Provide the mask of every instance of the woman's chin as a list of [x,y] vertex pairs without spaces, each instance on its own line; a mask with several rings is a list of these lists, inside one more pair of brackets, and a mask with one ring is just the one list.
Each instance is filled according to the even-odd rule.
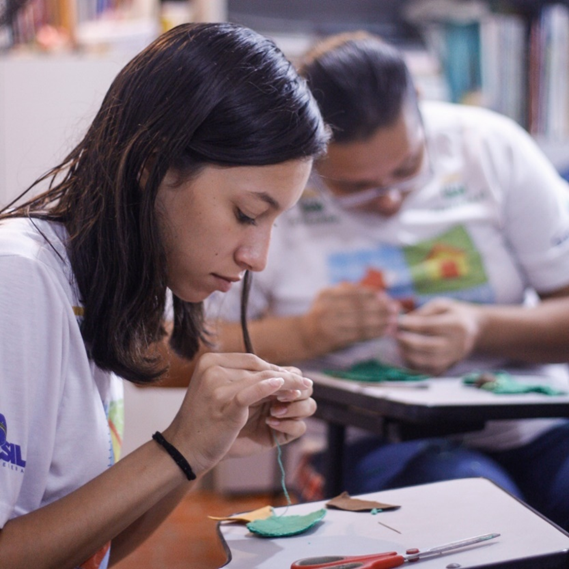
[[179,289],[171,288],[174,295],[181,300],[185,302],[192,303],[199,303],[204,301],[211,295],[213,291],[208,291],[198,290],[180,287]]

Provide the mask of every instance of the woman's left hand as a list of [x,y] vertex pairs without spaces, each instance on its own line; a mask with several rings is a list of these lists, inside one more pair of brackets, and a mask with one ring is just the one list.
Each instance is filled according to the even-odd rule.
[[[306,430],[305,419],[313,415],[316,409],[316,403],[312,397],[312,387],[301,390],[284,390],[249,408],[249,418],[226,457],[233,458],[247,456],[265,451],[275,446],[275,434],[279,444],[285,444],[303,435]],[[291,367],[284,368],[296,375],[303,375],[299,369]]]
[[431,301],[411,313],[400,317],[396,336],[404,361],[410,368],[433,375],[440,375],[456,363],[464,359],[471,354],[476,344],[481,328],[481,317],[479,308],[475,305],[446,298],[440,298]]

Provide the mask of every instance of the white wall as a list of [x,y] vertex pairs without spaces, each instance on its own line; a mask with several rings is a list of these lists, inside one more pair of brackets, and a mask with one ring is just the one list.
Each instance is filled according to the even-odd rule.
[[138,387],[126,380],[124,384],[125,392],[125,429],[124,433],[122,455],[128,454],[146,442],[150,440],[154,432],[164,430],[172,421],[182,402],[186,389],[174,388]]
[[114,77],[133,54],[118,53],[112,56],[51,55],[47,56],[5,56],[0,59],[0,206],[5,205],[9,200],[18,195],[43,173],[60,161],[71,148],[81,139]]

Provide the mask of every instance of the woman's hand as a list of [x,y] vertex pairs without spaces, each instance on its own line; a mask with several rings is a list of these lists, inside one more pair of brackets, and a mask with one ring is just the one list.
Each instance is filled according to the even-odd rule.
[[272,427],[279,434],[279,442],[288,442],[304,433],[305,427],[303,420],[314,412],[316,405],[310,397],[312,390],[312,381],[303,377],[295,368],[284,368],[270,364],[251,354],[219,354],[209,353],[202,356],[197,365],[183,403],[171,426],[164,432],[164,436],[182,452],[196,473],[200,474],[210,469],[231,451],[231,456],[246,456],[274,446]]
[[[280,444],[285,444],[299,437],[305,433],[306,427],[304,420],[313,414],[316,409],[316,402],[311,398],[312,392],[311,380],[307,380],[311,383],[301,390],[281,390],[258,404],[251,406],[247,424],[241,431],[228,456],[233,457],[241,457],[259,453],[275,446],[275,436]],[[295,376],[301,376],[301,371],[295,367],[282,368]]]
[[400,309],[399,304],[382,291],[378,292],[372,289],[356,284],[345,283],[332,287],[323,289],[314,301],[309,311],[301,318],[301,332],[303,337],[315,353],[324,354],[360,341],[368,340],[380,337],[393,331],[397,320],[397,315]]
[[475,305],[444,298],[440,298],[432,301],[412,312],[399,318],[399,330],[396,336],[405,363],[411,368],[433,375],[440,375],[455,364],[471,354],[477,342],[482,327],[480,309]]

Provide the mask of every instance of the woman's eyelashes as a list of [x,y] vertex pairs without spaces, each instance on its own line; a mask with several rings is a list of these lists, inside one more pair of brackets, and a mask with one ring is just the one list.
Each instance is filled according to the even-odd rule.
[[253,218],[245,214],[241,209],[237,208],[236,209],[236,217],[239,223],[249,225],[256,225],[256,219]]

